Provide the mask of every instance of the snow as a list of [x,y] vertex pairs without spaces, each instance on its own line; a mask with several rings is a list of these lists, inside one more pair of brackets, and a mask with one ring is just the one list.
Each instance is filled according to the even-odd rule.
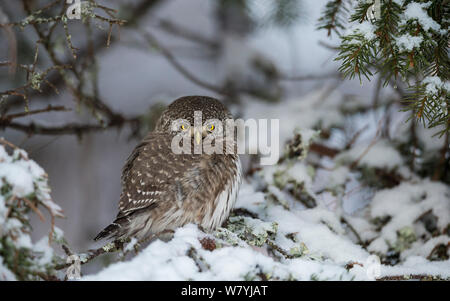
[[[167,242],[156,240],[130,261],[113,264],[97,274],[84,277],[83,280],[250,280],[262,273],[270,279],[285,279],[308,280],[313,279],[372,280],[369,272],[370,253],[352,241],[340,221],[339,214],[319,205],[312,209],[289,208],[264,201],[264,195],[258,193],[250,183],[244,183],[238,197],[237,208],[244,208],[255,214],[258,218],[242,217],[230,217],[229,223],[243,222],[251,229],[253,234],[273,241],[288,253],[292,254],[294,258],[277,260],[264,249],[252,247],[236,236],[231,240],[213,233],[205,234],[194,225],[188,225],[176,231],[173,239]],[[445,185],[424,180],[419,183],[404,183],[395,188],[382,190],[375,195],[370,206],[370,216],[375,217],[387,214],[394,216],[388,224],[379,234],[365,218],[346,216],[347,220],[359,233],[363,240],[375,240],[369,245],[369,250],[383,251],[376,245],[389,239],[396,239],[396,231],[402,227],[411,225],[419,213],[430,208],[437,211],[442,225],[449,222],[448,189]],[[380,277],[392,275],[414,275],[423,274],[446,277],[450,274],[448,261],[429,262],[425,258],[437,243],[449,243],[448,235],[431,239],[425,244],[421,244],[402,254],[403,262],[395,267],[380,265]],[[214,251],[205,250],[201,247],[200,240],[206,237],[215,239],[218,246]],[[417,203],[417,196],[421,196],[424,191],[428,195],[424,203]],[[347,270],[345,266],[350,262],[357,263]]]
[[328,187],[332,189],[334,188],[338,188],[346,183],[349,178],[350,169],[346,166],[336,166],[329,169],[321,169],[317,171],[315,179],[313,186],[314,191],[320,191]]
[[137,245],[138,241],[135,237],[132,237],[130,241],[126,246],[124,249],[125,254],[126,253],[134,250],[134,247]]
[[[289,260],[289,264],[283,264],[275,261],[270,257],[264,255],[250,248],[236,247],[224,247],[211,252],[201,249],[199,241],[203,234],[193,225],[188,225],[177,230],[173,239],[169,242],[156,241],[130,261],[115,264],[105,269],[96,275],[83,277],[83,280],[98,280],[102,281],[115,280],[223,280],[247,280],[255,276],[248,271],[261,272],[274,279],[286,279],[291,275],[296,279],[309,280],[311,275],[315,274],[330,278],[341,277],[352,279],[345,269],[331,263],[324,265],[311,261],[300,259]],[[202,258],[204,266],[210,266],[207,271],[201,273],[195,262],[185,254],[192,248],[196,248],[197,256]]]
[[370,41],[376,38],[375,30],[375,26],[369,21],[364,21],[362,22],[353,24],[350,29],[354,34],[360,34],[368,41]]
[[[302,97],[296,97],[284,100],[282,105],[258,101],[249,98],[244,102],[243,117],[255,119],[276,119],[280,120],[279,127],[279,137],[280,149],[279,154],[283,155],[284,146],[285,142],[292,137],[293,133],[299,131],[306,135],[307,133],[303,131],[311,130],[319,126],[326,128],[333,126],[343,125],[345,119],[343,115],[339,110],[340,106],[345,102],[343,95],[338,91],[334,90],[332,85],[324,85],[324,86],[307,94]],[[249,141],[250,148],[257,149],[256,142]]]
[[4,163],[0,165],[0,177],[5,182],[13,186],[12,194],[16,195],[18,197],[24,197],[30,194],[34,191],[33,178],[30,174],[28,169],[13,163]]
[[430,17],[427,13],[425,9],[431,5],[431,2],[422,3],[412,2],[407,5],[407,6],[404,12],[403,18],[407,20],[417,20],[422,27],[426,31],[433,30],[437,32],[441,32],[442,34],[446,32],[446,30],[441,31],[440,25]]
[[444,82],[438,77],[436,76],[428,76],[423,79],[422,83],[425,84],[426,88],[426,93],[430,95],[436,95],[441,90],[445,90],[450,93],[450,84],[448,81]]
[[28,235],[21,235],[16,238],[15,243],[18,248],[25,248],[29,249],[33,248],[33,243],[32,245],[31,237]]
[[441,183],[432,182],[428,180],[424,180],[417,183],[409,183],[405,182],[392,189],[385,189],[376,193],[371,203],[371,208],[370,213],[372,218],[387,216],[391,216],[391,219],[383,228],[380,236],[369,245],[369,250],[380,252],[386,252],[389,244],[393,245],[397,239],[397,233],[402,229],[412,226],[412,221],[416,220],[425,212],[431,211],[438,219],[437,225],[441,228],[445,228],[450,222],[450,202],[447,201],[450,199],[450,187]]
[[[21,149],[15,148],[11,155],[6,151],[3,145],[0,145],[0,185],[2,189],[0,193],[0,248],[5,248],[9,252],[22,252],[30,255],[21,255],[17,264],[21,265],[21,273],[16,276],[22,279],[30,280],[32,276],[27,274],[33,271],[46,272],[55,257],[52,248],[49,244],[49,239],[48,235],[33,244],[30,234],[31,230],[27,213],[23,210],[17,210],[17,204],[21,203],[21,207],[33,207],[31,211],[40,210],[35,208],[42,206],[47,208],[56,216],[61,216],[62,212],[61,208],[53,202],[50,196],[50,190],[46,173],[37,163],[29,159],[27,153]],[[7,266],[12,264],[10,258],[0,256],[0,279],[5,280],[15,280],[16,277]],[[62,239],[63,232],[55,227],[55,233],[51,233],[56,239]]]
[[[205,234],[201,232],[193,225],[188,225],[177,230],[174,237],[170,242],[156,241],[130,261],[116,263],[106,268],[97,274],[83,277],[86,281],[135,280],[250,280],[258,273],[263,273],[268,279],[284,279],[309,280],[313,279],[332,280],[370,280],[366,268],[356,265],[347,271],[343,265],[328,259],[323,260],[303,258],[288,259],[283,262],[278,262],[252,248],[236,247],[224,247],[211,251],[200,249],[199,241]],[[398,275],[416,275],[420,274],[435,275],[446,277],[450,276],[449,261],[437,262],[428,262],[421,257],[411,256],[402,264],[395,267],[380,265],[381,276]],[[358,259],[363,266],[367,259],[367,254],[358,250],[356,254],[353,248],[344,249],[341,241],[332,241],[325,244],[329,248],[341,247],[332,253],[346,251],[354,255],[361,253],[360,256],[352,256],[352,260]],[[195,250],[197,262],[187,255],[191,249]],[[315,237],[315,241],[326,241],[328,237],[324,236],[320,240]]]
[[16,280],[16,278],[14,274],[3,264],[3,259],[4,258],[0,257],[0,281],[9,281]]
[[307,221],[300,218],[309,213],[310,209],[303,213],[303,215],[299,212],[293,213],[283,209],[280,205],[276,207],[271,208],[269,212],[269,219],[279,221],[279,231],[283,233],[296,233],[296,237],[301,241],[303,241],[308,248],[311,255],[328,258],[338,263],[342,263],[354,260],[357,261],[365,259],[368,255],[362,248],[352,243],[350,240],[335,234],[327,225],[314,221]]
[[56,225],[53,230],[54,230],[54,236],[56,240],[60,240],[64,238],[64,231],[58,227]]
[[396,0],[392,1],[394,2],[400,6],[401,7],[404,3],[405,0]]
[[440,245],[440,244],[447,245],[450,243],[450,239],[449,236],[445,235],[438,235],[440,236],[433,237],[428,240],[425,244],[423,244],[419,241],[413,243],[410,249],[404,251],[402,254],[403,259],[405,259],[411,256],[420,256],[424,258],[428,258],[426,257],[431,253],[435,246]]
[[8,210],[7,209],[5,204],[5,200],[3,196],[1,194],[0,196],[0,236],[2,233],[2,226],[5,223],[7,215]]
[[420,47],[421,42],[422,44],[423,38],[420,36],[411,36],[411,35],[407,33],[395,38],[396,45],[399,47],[400,51],[411,51]]
[[366,144],[361,144],[350,149],[350,150],[340,153],[336,159],[338,161],[351,162],[356,162],[359,158],[358,165],[360,166],[364,166],[384,168],[391,169],[401,166],[403,164],[403,160],[399,152],[391,145],[386,141],[382,139],[371,145],[370,143]]
[[388,276],[397,275],[435,275],[433,276],[439,275],[442,277],[446,278],[450,277],[450,260],[440,261],[436,262],[428,261],[424,258],[420,256],[411,256],[403,263],[397,266],[391,266],[381,265],[381,271],[382,275]]

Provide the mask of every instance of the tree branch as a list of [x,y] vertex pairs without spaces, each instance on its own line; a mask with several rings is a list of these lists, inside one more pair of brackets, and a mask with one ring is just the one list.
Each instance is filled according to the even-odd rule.
[[157,41],[155,37],[146,31],[141,31],[142,35],[151,47],[153,47],[160,51],[161,53],[168,61],[173,67],[189,80],[197,85],[206,89],[214,92],[221,95],[229,95],[226,90],[221,87],[208,83],[200,79],[185,68],[179,63],[168,49],[164,47]]

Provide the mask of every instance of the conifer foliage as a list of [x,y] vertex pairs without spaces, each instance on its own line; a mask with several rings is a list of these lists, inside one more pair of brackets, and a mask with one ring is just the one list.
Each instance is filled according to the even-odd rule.
[[395,86],[398,79],[408,86],[408,92],[404,99],[407,104],[407,110],[412,110],[414,118],[421,121],[429,127],[438,127],[440,135],[450,130],[450,117],[449,113],[450,103],[449,92],[450,60],[448,54],[449,41],[450,37],[448,30],[450,15],[450,1],[446,0],[423,1],[399,0],[377,0],[345,1],[333,0],[327,4],[322,16],[319,20],[319,28],[328,30],[328,36],[335,32],[340,38],[339,53],[336,59],[341,63],[340,70],[346,78],[372,79],[377,72],[381,77],[385,86],[391,83]]

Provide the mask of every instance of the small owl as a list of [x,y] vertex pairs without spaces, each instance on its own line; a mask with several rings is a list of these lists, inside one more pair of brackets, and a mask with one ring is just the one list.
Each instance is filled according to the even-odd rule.
[[[216,99],[202,96],[189,96],[177,99],[163,112],[157,123],[154,131],[149,133],[136,147],[127,160],[122,172],[122,191],[119,203],[119,212],[115,220],[95,237],[95,241],[107,237],[121,240],[132,237],[142,240],[156,234],[191,223],[199,225],[206,230],[212,230],[221,225],[228,216],[235,202],[241,180],[241,169],[239,157],[236,152],[195,153],[173,153],[173,138],[178,137],[187,138],[190,147],[201,144],[205,139],[213,137],[212,141],[222,139],[228,135],[223,135],[225,120],[233,118],[227,108]],[[195,126],[194,116],[199,110],[202,115],[202,124]],[[232,135],[231,148],[235,151],[236,137]],[[230,141],[223,143],[224,147],[230,147]]]

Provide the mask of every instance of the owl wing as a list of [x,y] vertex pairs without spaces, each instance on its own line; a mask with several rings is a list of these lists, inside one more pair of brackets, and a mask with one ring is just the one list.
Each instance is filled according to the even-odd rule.
[[200,156],[188,155],[180,155],[174,154],[171,150],[172,136],[160,133],[150,133],[134,150],[127,160],[122,172],[122,192],[119,203],[119,211],[118,218],[125,216],[142,209],[151,207],[156,207],[161,201],[181,198],[178,190],[172,188],[177,187],[177,183],[181,183],[185,171],[190,169],[199,163]]

